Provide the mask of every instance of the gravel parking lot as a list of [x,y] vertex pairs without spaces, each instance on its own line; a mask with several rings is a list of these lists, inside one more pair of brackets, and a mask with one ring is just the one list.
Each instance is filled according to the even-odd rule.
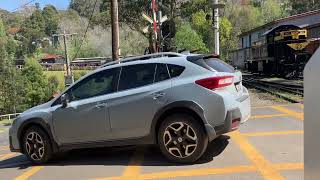
[[303,105],[299,104],[291,104],[287,105],[278,105],[253,107],[252,112],[252,118],[237,131],[220,137],[213,141],[209,146],[204,156],[196,164],[184,165],[169,163],[161,154],[159,150],[155,147],[148,146],[94,149],[73,151],[43,166],[32,166],[25,156],[20,154],[10,152],[7,145],[7,131],[0,133],[0,174],[1,180],[12,179],[37,179],[41,180],[60,179],[153,179],[224,179],[228,180],[233,179],[247,179],[251,180],[262,179],[287,179],[294,180],[303,179]]

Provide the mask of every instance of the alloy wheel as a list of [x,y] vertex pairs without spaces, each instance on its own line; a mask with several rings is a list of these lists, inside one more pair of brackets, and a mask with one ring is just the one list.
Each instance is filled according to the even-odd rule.
[[163,136],[163,141],[168,152],[172,155],[179,158],[184,158],[188,157],[194,153],[197,147],[198,141],[197,135],[192,127],[186,123],[182,122],[176,122],[171,124],[170,124],[166,129]]
[[36,132],[31,132],[27,134],[25,143],[25,147],[26,151],[32,160],[33,160],[37,161],[42,159],[44,155],[45,150],[44,143],[44,142],[41,136]]

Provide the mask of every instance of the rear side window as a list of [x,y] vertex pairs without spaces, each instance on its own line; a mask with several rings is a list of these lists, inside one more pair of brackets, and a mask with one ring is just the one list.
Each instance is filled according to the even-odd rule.
[[219,72],[223,72],[234,73],[235,71],[235,69],[230,65],[219,59],[213,58],[209,59],[200,59],[194,62],[196,64],[200,66],[209,70],[214,70]]
[[118,90],[120,91],[139,87],[151,84],[154,82],[154,78],[155,74],[156,64],[143,64],[139,65],[135,65],[127,66],[122,67],[120,78],[119,86]]
[[156,82],[160,82],[165,80],[170,79],[169,73],[167,67],[167,65],[165,64],[157,64],[156,72],[155,81]]
[[171,78],[177,77],[181,75],[185,69],[185,67],[177,65],[168,64],[168,68]]

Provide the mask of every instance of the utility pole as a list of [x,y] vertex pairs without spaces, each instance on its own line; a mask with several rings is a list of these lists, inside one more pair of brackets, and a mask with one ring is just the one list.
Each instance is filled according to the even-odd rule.
[[214,52],[216,55],[220,55],[220,49],[219,32],[219,9],[225,8],[223,7],[226,5],[222,4],[219,4],[219,0],[210,0],[211,2],[211,6],[213,10],[213,21],[214,37],[214,43],[215,47]]
[[77,35],[77,33],[67,34],[66,35],[65,29],[63,34],[55,34],[51,36],[56,37],[63,37],[64,46],[65,54],[65,59],[66,69],[67,73],[65,77],[65,85],[66,87],[72,84],[73,84],[74,80],[71,70],[69,57],[68,54],[67,37],[70,36]]
[[120,50],[120,45],[119,40],[120,42],[119,31],[119,27],[118,10],[118,1],[116,0],[111,0],[111,12],[112,30],[112,56],[114,61],[119,60]]
[[[220,9],[217,8],[213,9],[214,13],[213,11],[214,15],[214,31],[215,47],[215,54],[218,55],[220,54],[220,49],[219,34],[219,10]],[[215,0],[215,4],[218,4],[218,0]]]

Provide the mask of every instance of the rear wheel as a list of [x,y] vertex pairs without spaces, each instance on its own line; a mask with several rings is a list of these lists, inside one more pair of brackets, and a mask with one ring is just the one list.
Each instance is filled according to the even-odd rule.
[[166,118],[159,128],[158,137],[158,142],[161,150],[164,155],[170,160],[174,162],[183,163],[191,163],[197,161],[203,154],[207,147],[208,139],[204,130],[197,120],[196,120],[191,116],[187,114],[176,114]]
[[52,150],[49,137],[48,136],[42,129],[36,126],[33,126],[28,129],[24,135],[23,140],[23,144],[24,152],[33,163],[38,164],[46,163],[51,157],[52,153]]

